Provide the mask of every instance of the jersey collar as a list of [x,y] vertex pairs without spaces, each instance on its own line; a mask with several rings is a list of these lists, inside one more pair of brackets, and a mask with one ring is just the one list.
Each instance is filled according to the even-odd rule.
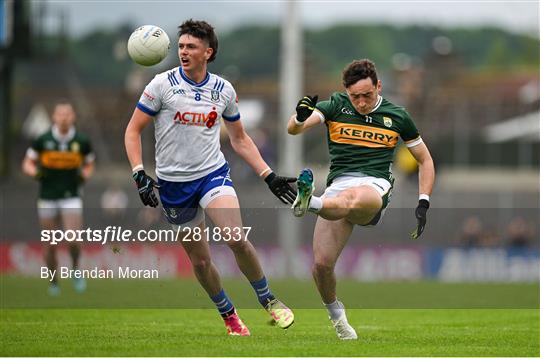
[[202,81],[198,83],[194,81],[187,77],[183,71],[182,67],[180,65],[179,70],[179,71],[181,78],[189,84],[197,87],[201,87],[208,83],[210,76],[209,72],[207,72],[205,77]]
[[75,135],[75,131],[76,131],[74,126],[71,126],[67,133],[68,134],[62,135],[60,132],[57,126],[53,124],[52,129],[52,134],[55,139],[59,142],[66,142],[66,143],[73,139]]
[[376,105],[374,107],[369,113],[373,113],[374,112],[379,108],[381,104],[383,99],[382,96],[378,95]]

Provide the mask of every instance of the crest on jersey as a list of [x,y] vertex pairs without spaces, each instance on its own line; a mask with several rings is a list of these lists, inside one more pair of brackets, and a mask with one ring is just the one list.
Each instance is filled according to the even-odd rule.
[[71,151],[74,152],[79,152],[80,150],[80,146],[78,142],[72,142],[70,148]]
[[220,97],[219,92],[218,90],[211,90],[211,101],[214,102],[218,102],[220,101]]
[[385,126],[390,128],[392,126],[392,122],[393,123],[391,118],[389,117],[383,117],[383,122]]

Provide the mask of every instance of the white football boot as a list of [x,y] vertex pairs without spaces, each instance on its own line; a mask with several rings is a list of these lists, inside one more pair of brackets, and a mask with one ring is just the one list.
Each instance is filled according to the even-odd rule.
[[348,323],[345,313],[339,319],[335,320],[330,319],[336,331],[337,336],[342,340],[354,340],[358,339],[357,333],[356,332],[352,326]]

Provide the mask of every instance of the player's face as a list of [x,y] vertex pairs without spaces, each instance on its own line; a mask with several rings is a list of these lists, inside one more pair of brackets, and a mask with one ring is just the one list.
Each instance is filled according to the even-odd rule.
[[350,100],[353,105],[357,111],[361,114],[366,114],[370,113],[375,106],[377,102],[378,96],[381,90],[381,82],[379,81],[375,85],[370,78],[366,78],[358,81],[354,84],[346,88],[347,93]]
[[55,107],[52,117],[54,123],[59,129],[61,133],[66,133],[73,124],[75,120],[75,113],[73,107],[69,104],[60,104]]
[[195,70],[205,65],[211,56],[213,49],[208,47],[208,45],[205,41],[187,34],[180,36],[178,44],[178,54],[182,68],[186,71]]

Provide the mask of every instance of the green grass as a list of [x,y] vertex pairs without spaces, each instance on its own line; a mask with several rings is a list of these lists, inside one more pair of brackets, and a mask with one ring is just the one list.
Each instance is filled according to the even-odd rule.
[[0,322],[0,355],[19,356],[203,356],[469,356],[540,356],[540,317],[538,284],[445,284],[434,282],[407,282],[361,283],[345,280],[339,283],[340,296],[346,304],[350,323],[357,329],[360,339],[353,342],[343,342],[338,340],[312,283],[308,281],[271,281],[274,292],[295,309],[296,323],[287,331],[268,325],[267,313],[255,305],[253,293],[248,284],[241,280],[227,280],[224,285],[238,308],[239,313],[251,330],[252,337],[227,337],[220,317],[201,288],[192,280],[89,280],[89,290],[83,294],[74,293],[69,281],[61,281],[62,293],[59,297],[48,297],[46,291],[47,283],[43,280],[16,277],[0,276],[1,299]]
[[249,309],[239,311],[252,333],[252,337],[228,337],[220,319],[214,310],[160,309],[8,309],[2,311],[0,355],[33,356],[73,355],[122,356],[186,356],[254,356],[391,356],[395,355],[412,356],[536,356],[540,353],[539,334],[540,315],[536,310],[348,310],[349,321],[357,328],[360,338],[357,342],[343,342],[338,340],[323,310],[296,310],[296,323],[287,331],[266,324],[266,314],[261,310]]
[[[46,293],[48,283],[45,279],[10,276],[0,276],[0,307],[5,308],[181,308],[188,309],[213,308],[213,304],[196,280],[162,279],[157,280],[107,279],[88,280],[88,291],[82,295],[75,293],[69,280],[60,280],[62,292],[61,297],[49,297]],[[444,308],[513,308],[540,309],[540,283],[442,283],[435,281],[374,282],[370,283],[347,280],[339,280],[338,287],[339,296],[349,308]],[[309,280],[270,280],[272,290],[284,301],[297,308],[320,308],[321,301],[313,282]],[[246,280],[224,280],[223,285],[237,307],[244,308],[259,308],[252,289]]]

